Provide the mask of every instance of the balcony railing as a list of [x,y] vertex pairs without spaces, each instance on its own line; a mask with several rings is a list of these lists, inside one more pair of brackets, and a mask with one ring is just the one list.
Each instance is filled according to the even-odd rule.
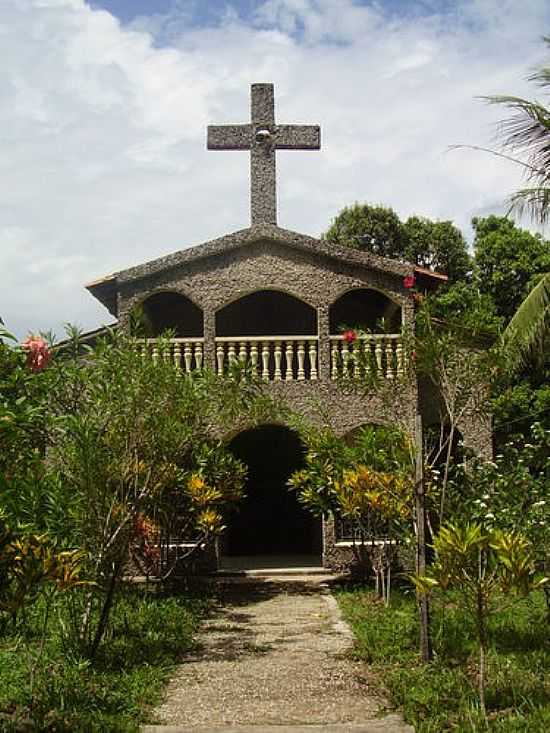
[[314,381],[318,379],[318,336],[263,336],[261,337],[219,337],[215,338],[216,346],[216,358],[217,374],[223,374],[231,364],[239,362],[250,366],[253,371],[265,381]]
[[[215,367],[217,374],[225,374],[232,364],[241,363],[249,367],[258,377],[269,382],[315,381],[319,379],[319,340],[316,335],[288,336],[215,337]],[[386,379],[394,379],[403,372],[403,353],[401,336],[397,334],[370,334],[356,338],[350,343],[341,335],[330,335],[330,379],[337,380],[343,376],[359,377],[367,370],[375,370],[378,375]],[[138,340],[138,347],[141,353],[151,355],[154,361],[171,361],[186,373],[202,369],[205,363],[205,338],[181,338],[163,339],[149,338]]]
[[397,334],[368,334],[357,338],[350,342],[342,335],[330,336],[331,348],[331,377],[334,381],[344,375],[358,377],[367,370],[375,371],[380,376],[390,380],[402,374],[403,365],[403,353],[401,336]]
[[150,354],[155,362],[159,360],[171,361],[185,372],[189,373],[195,370],[201,370],[204,363],[204,338],[181,338],[163,339],[150,338],[146,339],[139,339],[138,343],[141,355]]

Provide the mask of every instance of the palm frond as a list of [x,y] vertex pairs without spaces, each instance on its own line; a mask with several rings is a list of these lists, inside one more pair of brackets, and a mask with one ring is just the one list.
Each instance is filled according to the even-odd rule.
[[509,323],[502,336],[502,345],[507,355],[511,371],[517,371],[530,363],[544,359],[545,353],[544,347],[548,340],[550,325],[550,273],[546,273],[524,300]]
[[530,218],[544,224],[550,219],[550,187],[533,187],[517,190],[510,198],[510,211],[514,211],[520,216],[524,213],[528,213]]
[[511,117],[502,121],[498,126],[498,135],[502,140],[501,144],[503,148],[525,154],[530,167],[529,178],[537,180],[541,184],[550,180],[550,111],[540,103],[513,96],[492,96],[483,98],[491,104],[504,105],[514,113]]

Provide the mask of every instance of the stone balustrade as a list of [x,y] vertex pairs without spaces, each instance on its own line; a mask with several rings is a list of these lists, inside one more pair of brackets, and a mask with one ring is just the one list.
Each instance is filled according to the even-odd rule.
[[219,337],[215,338],[216,346],[216,367],[218,375],[224,373],[231,364],[240,362],[250,366],[253,372],[266,381],[314,381],[318,379],[318,338],[314,336],[260,336],[256,337]]
[[[231,365],[239,362],[248,365],[256,375],[266,381],[316,381],[319,377],[319,341],[317,336],[257,336],[251,337],[215,337],[215,369],[218,374],[226,373]],[[391,379],[401,375],[403,367],[403,352],[401,336],[397,334],[367,334],[349,342],[341,335],[330,335],[330,378],[335,381],[344,375],[358,377],[367,369],[374,369],[382,378]],[[138,348],[142,354],[150,354],[154,360],[172,361],[186,373],[202,369],[205,363],[205,338],[183,338],[161,339],[149,338],[138,340]]]
[[165,339],[147,338],[149,339],[138,339],[138,347],[143,355],[149,353],[155,362],[161,359],[167,361],[171,361],[186,373],[190,373],[194,370],[201,370],[204,363],[204,338],[179,338]]
[[375,370],[382,378],[393,379],[402,374],[403,364],[403,355],[402,340],[400,334],[368,334],[357,338],[351,342],[345,339],[343,335],[330,335],[331,349],[331,379],[336,380],[344,375],[358,377],[367,370]]

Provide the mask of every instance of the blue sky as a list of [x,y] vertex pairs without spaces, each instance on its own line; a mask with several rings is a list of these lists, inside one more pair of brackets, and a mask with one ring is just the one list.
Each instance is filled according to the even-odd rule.
[[[169,18],[184,14],[189,25],[204,26],[217,25],[230,9],[246,22],[254,19],[256,11],[265,5],[265,0],[86,0],[90,6],[107,10],[124,24],[130,24],[137,19],[158,16]],[[448,15],[454,13],[456,6],[456,0],[353,0],[355,5],[364,7],[369,6],[379,9],[387,18],[404,17],[426,17],[443,14]],[[159,31],[154,40],[161,45],[168,45],[171,39]],[[338,0],[334,0],[333,4],[337,6]]]
[[279,224],[317,237],[343,206],[358,201],[392,206],[403,219],[412,214],[452,221],[468,234],[472,217],[505,212],[507,195],[521,184],[521,174],[513,164],[470,150],[448,151],[453,144],[494,145],[495,124],[503,113],[479,101],[480,95],[499,93],[530,95],[538,93],[525,79],[532,68],[546,60],[541,34],[550,32],[550,5],[547,0],[472,0],[359,3],[352,0],[42,0],[0,0],[3,70],[0,80],[0,260],[0,312],[8,327],[23,337],[28,331],[51,330],[61,333],[67,320],[91,329],[112,318],[83,288],[85,282],[249,225],[249,164],[247,153],[206,151],[206,125],[248,121],[250,83],[274,82],[278,122],[321,124],[322,149],[318,153],[282,151],[277,155]]

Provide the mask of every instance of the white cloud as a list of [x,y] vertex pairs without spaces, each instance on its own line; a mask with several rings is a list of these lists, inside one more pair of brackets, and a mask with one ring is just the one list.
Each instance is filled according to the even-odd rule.
[[[447,152],[452,143],[488,144],[500,112],[473,99],[477,95],[500,92],[535,93],[524,80],[529,68],[544,59],[540,35],[550,18],[546,0],[470,0],[455,4],[452,15],[386,15],[381,4],[365,7],[348,0],[267,0],[247,22],[227,11],[216,27],[193,27],[188,15],[144,18],[125,28],[105,11],[92,10],[81,0],[5,0],[0,6],[0,41],[5,61],[0,84],[0,316],[21,335],[29,329],[59,329],[64,321],[78,321],[88,328],[110,318],[83,288],[83,283],[102,275],[248,225],[248,161],[246,153],[216,153],[205,151],[206,124],[247,121],[249,83],[272,80],[276,86],[278,121],[322,124],[322,153],[282,153],[278,156],[280,225],[318,235],[342,206],[358,199],[391,205],[403,216],[413,213],[452,219],[464,229],[475,213],[500,212],[504,197],[519,184],[519,172],[513,165],[472,151]],[[171,47],[156,47],[154,35],[170,27]]]

